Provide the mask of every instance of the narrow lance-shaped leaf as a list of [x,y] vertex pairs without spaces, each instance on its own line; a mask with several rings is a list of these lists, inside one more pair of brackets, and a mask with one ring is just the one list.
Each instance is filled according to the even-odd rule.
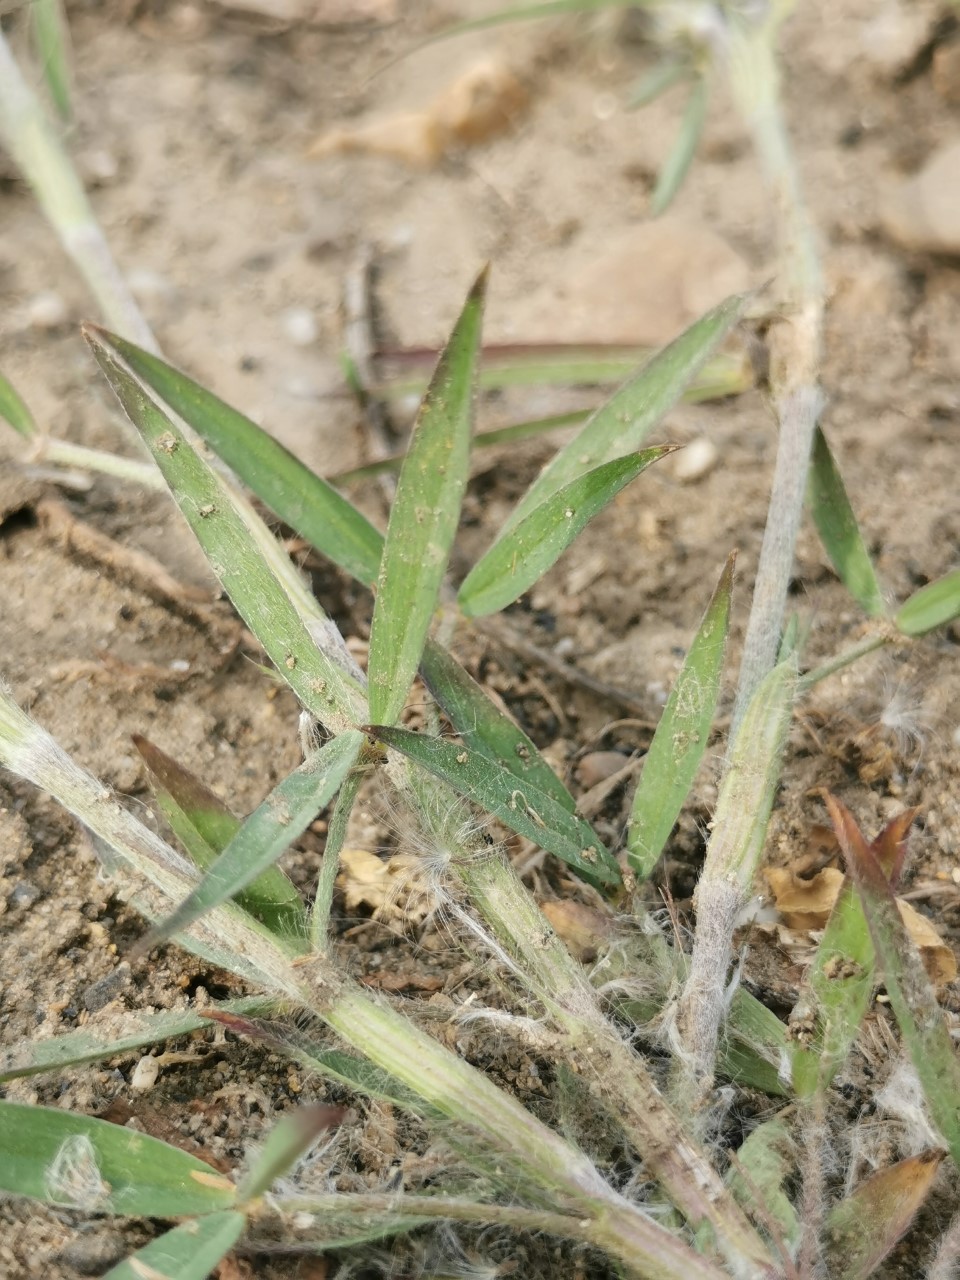
[[368,664],[370,719],[392,724],[399,715],[416,672],[454,540],[468,474],[475,366],[480,336],[487,275],[485,270],[473,286],[421,405],[406,458],[399,477],[381,562],[371,631]]
[[644,761],[643,770],[634,797],[627,841],[631,867],[640,880],[646,880],[654,869],[690,789],[704,755],[719,696],[729,617],[735,555],[729,556],[717,586],[673,688]]
[[66,15],[61,0],[33,0],[30,6],[37,50],[49,92],[61,120],[69,121],[71,114],[71,58],[69,32]]
[[[145,1015],[131,1012],[119,1025],[112,1021],[108,1031],[90,1023],[78,1030],[40,1040],[26,1038],[0,1050],[0,1084],[10,1080],[129,1054],[136,1050],[171,1039],[188,1035],[208,1025],[208,1018],[192,1010],[177,1010]],[[264,997],[247,997],[217,1005],[218,1009],[236,1016],[265,1016],[278,1010],[278,1002]]]
[[306,1153],[324,1131],[341,1124],[347,1113],[346,1108],[325,1104],[298,1108],[282,1117],[272,1129],[249,1172],[238,1187],[237,1198],[240,1203],[246,1203],[262,1195]]
[[[524,343],[520,344],[493,344],[481,348],[476,384],[480,391],[533,386],[600,386],[620,383],[636,371],[638,364],[654,355],[656,350],[633,344]],[[433,367],[440,351],[424,348],[388,348],[376,353],[378,378],[368,392],[381,399],[394,400],[424,392],[429,376],[419,370]],[[684,401],[693,402],[741,393],[753,385],[756,378],[745,350],[715,355],[694,375],[683,394]],[[494,433],[479,433],[475,442],[490,442]],[[579,420],[588,417],[591,411],[586,409]]]
[[25,402],[7,378],[0,372],[0,417],[9,423],[20,435],[29,440],[35,436],[38,430],[34,418]]
[[89,328],[85,331],[96,357],[132,422],[138,427],[219,580],[235,606],[302,704],[333,731],[351,726],[364,718],[365,698],[357,680],[321,646],[324,638],[311,633],[306,617],[266,561],[233,500],[232,492],[187,441],[183,432],[156,406],[131,372],[123,365],[108,334]]
[[593,12],[604,9],[621,7],[630,8],[642,4],[645,0],[541,0],[540,3],[522,4],[502,9],[475,19],[468,20],[442,29],[429,43],[436,40],[449,38],[491,27],[519,21],[536,20],[569,14]]
[[[842,886],[806,976],[791,1021],[807,1021],[813,1013],[816,1025],[812,1040],[805,1036],[793,1042],[792,1071],[794,1086],[799,1096],[809,1096],[818,1089],[826,1089],[844,1064],[858,1034],[875,985],[875,953],[863,907],[852,880],[848,877]],[[896,888],[906,851],[905,837],[918,810],[910,809],[892,819],[870,846],[892,887]]]
[[232,1183],[202,1161],[162,1141],[105,1121],[52,1108],[23,1105],[5,1101],[0,1103],[0,1190],[60,1206],[131,1217],[174,1217],[211,1212],[231,1206],[236,1193]]
[[458,597],[461,608],[469,616],[480,616],[498,611],[515,600],[547,572],[588,523],[625,487],[651,464],[673,450],[673,446],[661,446],[603,464],[579,477],[552,494],[496,541],[469,573],[461,586]]
[[879,861],[848,810],[831,795],[825,799],[851,875],[860,894],[887,993],[934,1122],[947,1143],[955,1164],[960,1165],[960,1067],[948,1028],[921,959],[902,922],[893,891]]
[[368,586],[375,582],[382,549],[383,537],[349,501],[292,455],[286,448],[251,420],[163,360],[114,334],[104,337],[160,402],[171,407],[272,511],[321,552]]
[[688,383],[741,316],[745,300],[743,296],[733,296],[707,313],[651,359],[594,413],[577,436],[548,463],[508,518],[499,537],[504,537],[523,519],[564,486],[588,471],[639,449],[649,432],[680,397]]
[[709,93],[706,79],[702,76],[697,79],[692,88],[675,142],[660,172],[650,203],[650,215],[657,218],[669,207],[683,183],[691,166],[703,130]]
[[920,636],[960,616],[960,570],[955,570],[919,589],[903,604],[895,616],[894,623],[900,632],[909,636]]
[[358,730],[348,730],[329,742],[280,783],[245,822],[208,871],[199,885],[170,917],[152,931],[144,945],[155,945],[158,940],[183,931],[199,917],[235,895],[268,867],[272,865],[334,796],[353,764],[365,739]]
[[[167,821],[193,862],[203,871],[211,866],[241,828],[242,822],[200,779],[141,735],[133,735],[134,744],[148,771],[156,799]],[[286,935],[301,936],[305,934],[306,916],[302,898],[290,879],[277,867],[269,867],[235,896],[237,903],[274,931]]]
[[184,1222],[144,1246],[133,1255],[110,1270],[102,1280],[205,1280],[240,1238],[246,1225],[246,1216],[237,1210],[226,1210]]
[[621,878],[617,864],[590,826],[530,781],[522,783],[508,770],[474,750],[439,739],[388,726],[367,726],[367,731],[388,746],[400,752],[452,786],[456,791],[480,805],[512,830],[552,853],[577,871],[582,878],[596,885],[616,886]]
[[808,501],[821,540],[840,579],[869,616],[882,616],[885,610],[882,591],[839,471],[822,430],[818,427],[815,433],[808,487]]
[[530,738],[487,695],[481,687],[445,649],[428,638],[421,660],[421,674],[432,695],[469,746],[507,770],[523,785],[527,780],[573,814],[577,802],[550,767]]
[[873,1274],[907,1231],[927,1197],[943,1159],[943,1151],[927,1151],[900,1161],[866,1179],[852,1194],[834,1207],[827,1218],[828,1256],[831,1260],[830,1275],[840,1280],[865,1280]]
[[738,1202],[752,1215],[775,1225],[786,1245],[795,1245],[800,1234],[799,1218],[783,1185],[795,1174],[797,1163],[795,1145],[787,1124],[781,1116],[775,1116],[753,1130],[736,1153],[736,1158],[726,1180]]

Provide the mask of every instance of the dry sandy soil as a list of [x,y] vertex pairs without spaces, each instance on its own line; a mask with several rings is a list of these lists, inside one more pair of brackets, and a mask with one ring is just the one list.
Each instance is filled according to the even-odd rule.
[[[481,263],[494,263],[488,339],[663,342],[727,290],[768,280],[774,260],[771,211],[748,141],[720,86],[692,177],[650,242],[644,211],[684,103],[673,92],[639,115],[622,107],[651,54],[621,17],[518,27],[433,47],[388,67],[389,60],[466,7],[399,1],[400,21],[386,30],[268,22],[191,0],[98,5],[72,4],[77,120],[69,139],[109,238],[167,355],[275,432],[310,464],[330,474],[365,461],[370,439],[340,376],[342,291],[360,253],[371,248],[378,333],[388,346],[439,343]],[[956,262],[898,248],[879,225],[884,190],[960,129],[956,106],[936,90],[926,43],[938,14],[885,8],[911,42],[889,56],[868,0],[803,3],[784,34],[786,106],[822,248],[831,300],[823,381],[830,401],[824,419],[892,601],[957,565],[960,544],[956,495],[960,306]],[[144,732],[245,813],[299,758],[294,700],[261,675],[254,652],[230,647],[231,610],[219,602],[214,626],[129,567],[118,548],[150,554],[184,586],[213,592],[201,558],[169,501],[102,478],[67,492],[18,468],[18,442],[4,435],[0,482],[0,667],[16,694],[81,762],[144,808],[150,796],[130,735]],[[500,694],[577,790],[588,784],[577,763],[590,750],[642,751],[727,550],[740,548],[734,643],[739,644],[761,535],[776,431],[761,390],[670,414],[659,438],[714,441],[719,464],[689,483],[664,464],[621,496],[508,620],[520,638],[619,688],[625,697],[603,698],[520,652],[503,633],[461,638],[459,652]],[[958,634],[952,628],[823,683],[798,715],[770,840],[770,861],[790,865],[825,818],[815,788],[832,787],[871,831],[906,804],[920,806],[906,890],[952,945],[960,933],[960,891],[952,876],[960,846]],[[229,978],[171,949],[129,966],[123,958],[142,926],[102,879],[84,835],[46,798],[7,777],[0,779],[0,1040],[55,1034],[138,1007],[169,1008],[237,990]],[[24,188],[8,168],[0,185],[0,365],[52,433],[95,446],[130,450],[118,412],[76,330],[94,308]],[[146,1096],[130,1090],[134,1057],[11,1084],[7,1097],[124,1117],[235,1167],[267,1120],[295,1103],[332,1097],[329,1087],[254,1045],[205,1038],[186,1045]],[[365,119],[420,109],[488,54],[522,85],[505,132],[447,152],[427,170],[382,155],[305,155],[317,137]],[[292,1276],[462,1274],[464,1259],[503,1267],[483,1274],[612,1276],[600,1261],[547,1241],[461,1233],[321,1259],[245,1258],[223,1275]],[[8,1277],[98,1275],[152,1233],[5,1202],[0,1208],[0,1273]],[[498,998],[443,934],[370,921],[339,903],[344,963],[375,981],[407,973],[409,989]],[[810,628],[809,661],[823,660],[860,636],[862,622],[807,526],[801,537],[792,601]],[[554,446],[542,439],[480,458],[453,570],[460,575]],[[340,1153],[341,1186],[382,1186],[402,1156],[403,1126],[389,1148],[384,1117],[359,1104]],[[709,767],[674,837],[659,881],[687,908],[715,788]],[[369,600],[335,571],[316,565],[316,589],[351,641],[367,637]],[[569,406],[572,394],[538,390],[482,402],[480,428]],[[754,939],[755,982],[790,992],[797,961],[766,933]],[[915,1276],[947,1208],[934,1209],[885,1274]],[[524,1092],[508,1045],[494,1051],[467,1036],[461,1047]],[[308,888],[324,839],[320,820],[287,865]],[[355,838],[374,850],[396,840],[372,801]],[[600,818],[614,837],[627,811],[621,788]],[[372,483],[354,496],[382,523],[383,492]],[[555,898],[565,882],[547,866],[535,887]]]

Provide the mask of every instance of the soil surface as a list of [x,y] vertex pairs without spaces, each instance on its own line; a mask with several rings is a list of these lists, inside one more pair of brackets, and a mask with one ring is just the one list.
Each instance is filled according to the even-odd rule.
[[[381,29],[352,21],[351,6],[315,4],[312,22],[184,0],[100,5],[71,4],[76,116],[68,140],[111,244],[166,355],[268,428],[327,476],[364,463],[381,443],[343,382],[343,298],[369,255],[371,320],[384,347],[437,346],[483,261],[494,263],[486,340],[662,343],[731,289],[763,285],[775,270],[774,219],[748,138],[720,84],[692,174],[664,220],[646,223],[648,200],[685,105],[676,89],[638,114],[624,106],[654,53],[623,13],[515,26],[396,56],[477,5],[397,2],[398,21]],[[935,9],[886,3],[882,17],[903,35],[892,54],[869,0],[803,3],[784,33],[785,107],[822,250],[830,302],[824,376],[827,430],[892,603],[959,562],[960,297],[956,262],[904,251],[884,235],[878,214],[886,190],[960,132],[960,108],[931,71],[933,42],[952,36]],[[64,486],[23,463],[22,441],[0,437],[1,670],[20,701],[78,760],[147,814],[151,795],[130,735],[144,733],[244,814],[300,759],[295,699],[267,677],[169,499],[102,476]],[[579,794],[611,767],[596,752],[642,753],[727,552],[740,549],[724,726],[761,536],[777,435],[762,389],[733,398],[672,411],[656,439],[714,444],[717,458],[688,477],[673,459],[656,466],[598,517],[544,581],[491,628],[459,634],[455,650],[502,699]],[[955,627],[866,660],[817,686],[797,715],[768,845],[769,862],[789,867],[808,852],[826,818],[818,788],[834,790],[871,834],[906,805],[920,807],[903,891],[952,946],[960,939],[960,668]],[[119,1026],[126,1011],[193,1007],[243,990],[235,980],[172,948],[125,960],[143,924],[100,875],[91,843],[53,801],[6,775],[0,781],[0,1039],[5,1044],[88,1026]],[[138,1054],[10,1083],[5,1096],[128,1121],[235,1169],[272,1119],[293,1105],[346,1097],[269,1050],[212,1032],[157,1048],[173,1053],[149,1093],[131,1087]],[[53,436],[133,454],[136,449],[76,327],[95,307],[11,166],[0,172],[0,366]],[[543,1238],[459,1230],[308,1258],[252,1254],[229,1259],[220,1276],[448,1275],[613,1276],[603,1261]],[[376,919],[348,881],[335,918],[345,966],[404,1001],[501,1003],[485,958],[471,962],[432,917]],[[160,1226],[106,1222],[10,1201],[0,1204],[0,1274],[13,1278],[99,1276]],[[432,1152],[422,1132],[354,1098],[333,1167],[345,1189],[422,1182]],[[479,452],[452,571],[458,581],[562,435]],[[810,634],[804,658],[812,667],[860,640],[865,623],[805,525],[791,600]],[[665,891],[687,913],[715,797],[719,746],[704,769],[650,895]],[[744,975],[785,1017],[810,938],[754,925]],[[598,391],[537,388],[483,397],[480,430],[596,402]],[[536,1109],[546,1088],[521,1050],[460,1030],[456,1044]],[[370,598],[334,569],[306,560],[320,598],[361,657],[369,631]],[[481,65],[493,111],[424,133],[397,119],[428,107]],[[947,1173],[928,1213],[882,1274],[917,1276],[952,1209]],[[336,132],[379,118],[417,146],[409,158],[352,151]],[[397,822],[374,794],[363,805],[350,843],[377,852],[403,845]],[[878,1111],[862,1167],[915,1149],[906,1119]],[[882,1084],[897,1058],[883,1006],[859,1061]],[[327,829],[323,815],[283,865],[309,892]],[[541,898],[589,897],[548,861],[527,872]],[[632,783],[613,791],[596,818],[601,835],[622,836]],[[386,493],[369,481],[349,493],[383,528]],[[402,447],[410,406],[393,404],[387,447]],[[770,1099],[743,1100],[744,1114],[770,1114]],[[607,697],[576,672],[613,687]]]

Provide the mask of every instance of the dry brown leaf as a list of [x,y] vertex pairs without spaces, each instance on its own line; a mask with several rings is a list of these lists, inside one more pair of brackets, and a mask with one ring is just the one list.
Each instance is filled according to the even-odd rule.
[[345,909],[350,913],[363,905],[370,908],[375,919],[401,918],[414,924],[423,919],[430,909],[430,897],[423,878],[418,860],[412,856],[396,855],[385,860],[366,850],[349,848],[341,851],[340,858],[341,870],[336,882],[343,893]]
[[[832,867],[826,867],[807,879],[788,868],[770,868],[765,872],[768,883],[783,924],[797,931],[817,930],[825,926],[838,896],[845,877],[841,871]],[[897,897],[900,914],[908,933],[919,950],[929,977],[937,984],[951,983],[959,974],[953,950],[943,942],[933,925],[907,902]]]
[[528,104],[528,93],[518,76],[500,59],[488,57],[475,64],[443,90],[425,111],[369,119],[352,126],[340,126],[326,132],[311,145],[307,154],[315,158],[352,153],[383,155],[417,168],[433,168],[449,150],[484,143],[509,129]]
[[599,949],[613,937],[613,923],[610,917],[602,912],[578,902],[569,900],[559,900],[543,903],[541,909],[572,954],[584,964],[596,958]]

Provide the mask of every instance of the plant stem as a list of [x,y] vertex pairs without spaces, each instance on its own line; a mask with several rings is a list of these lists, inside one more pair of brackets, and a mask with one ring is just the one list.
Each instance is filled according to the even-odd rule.
[[151,463],[128,458],[107,451],[94,449],[57,439],[38,436],[28,465],[51,463],[61,467],[76,468],[108,475],[157,491],[166,491],[166,484],[157,468]]
[[0,138],[26,179],[69,256],[90,289],[110,326],[149,350],[159,352],[155,338],[115,262],[82,185],[54,127],[43,106],[24,79],[2,32],[0,32]]
[[[504,857],[478,840],[469,847],[461,846],[450,867],[467,897],[494,935],[487,945],[496,955],[506,951],[509,962],[528,991],[542,1001],[563,1038],[563,1055],[608,1112],[613,1115],[664,1191],[695,1228],[708,1223],[735,1274],[754,1277],[774,1274],[771,1259],[763,1243],[724,1184],[659,1091],[645,1063],[609,1023],[582,967],[574,960]],[[450,847],[456,833],[442,815],[458,811],[455,797],[447,805],[439,794],[442,785],[399,760],[392,765],[391,774],[438,845]]]
[[871,634],[857,644],[818,667],[807,672],[800,678],[799,692],[804,693],[822,680],[852,664],[861,658],[898,640],[903,641],[904,637],[893,628]]
[[335,881],[339,866],[340,855],[344,845],[351,813],[367,770],[359,764],[349,774],[340,789],[329,824],[310,922],[310,943],[312,951],[327,952],[329,945],[329,924]]
[[778,72],[773,46],[775,20],[769,20],[762,27],[738,23],[731,28],[730,79],[742,115],[753,136],[755,147],[777,203],[784,320],[771,331],[770,382],[780,430],[770,501],[744,647],[729,743],[733,747],[742,718],[755,690],[776,661],[804,499],[814,432],[823,401],[818,379],[822,348],[824,296],[816,239],[805,205],[781,109]]

